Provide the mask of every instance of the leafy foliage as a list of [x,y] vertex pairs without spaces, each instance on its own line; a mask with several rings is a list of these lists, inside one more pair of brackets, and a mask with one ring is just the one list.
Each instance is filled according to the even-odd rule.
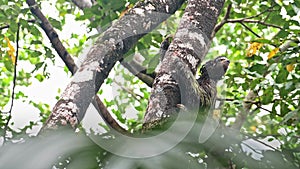
[[[225,88],[220,95],[223,108],[220,125],[226,130],[215,134],[214,138],[216,143],[223,143],[228,147],[217,146],[228,158],[216,156],[219,163],[224,166],[229,167],[228,159],[239,168],[299,168],[300,158],[299,130],[300,126],[300,58],[299,53],[300,45],[300,21],[299,17],[300,5],[299,1],[271,0],[264,1],[260,0],[247,1],[243,0],[231,0],[226,2],[220,21],[225,17],[227,7],[231,4],[230,14],[225,23],[215,36],[209,53],[206,58],[213,58],[219,55],[226,55],[231,61],[229,70],[224,78]],[[50,113],[51,106],[47,103],[37,102],[30,99],[31,93],[25,93],[22,87],[31,87],[33,83],[43,82],[51,76],[48,69],[52,69],[58,59],[42,30],[36,18],[31,14],[27,4],[23,1],[13,1],[1,0],[0,5],[0,80],[0,105],[1,109],[0,118],[0,133],[7,129],[5,136],[8,142],[13,142],[22,138],[26,138],[26,133],[36,126],[44,123]],[[73,30],[70,38],[62,41],[72,56],[78,56],[86,46],[87,41],[96,37],[95,28],[100,32],[106,30],[113,22],[122,17],[138,0],[97,0],[95,5],[80,11],[71,1],[58,0],[53,3],[57,11],[46,17],[59,33],[64,30],[70,15],[87,25],[88,31],[82,34]],[[114,115],[118,122],[124,126],[132,133],[136,133],[140,130],[150,94],[150,88],[129,72],[118,63],[106,81],[106,85],[114,86],[115,92],[112,100],[104,100],[106,106]],[[132,61],[138,53],[141,58],[141,64],[147,68],[147,73],[154,72],[159,62],[159,49],[161,41],[169,34],[174,34],[183,12],[183,8],[152,32],[143,37],[126,55],[125,61]],[[16,43],[20,43],[17,70],[15,99],[24,101],[39,112],[39,121],[31,121],[22,128],[17,130],[13,126],[14,121],[10,121],[10,115],[7,111],[11,103],[12,86],[15,65],[14,56],[15,58]],[[185,160],[204,169],[207,161],[211,156],[204,146],[189,154]],[[100,159],[96,165],[103,165],[110,160],[125,160],[112,155],[108,158],[98,154],[90,153],[91,158]],[[245,147],[246,141],[251,139],[256,140],[256,144],[266,144],[269,149],[259,151],[249,144],[246,152]],[[242,121],[240,132],[233,136],[225,131],[238,123]],[[18,24],[21,30],[18,42],[16,40]],[[40,1],[38,6],[42,7],[49,1]],[[279,142],[278,147],[273,147],[274,140]],[[254,93],[255,97],[248,99],[249,93]],[[99,94],[104,96],[106,91],[100,90]],[[258,160],[252,156],[262,155]],[[171,160],[166,160],[166,164],[172,164]],[[78,157],[73,156],[77,160],[81,154],[77,151]],[[218,134],[225,135],[223,139]],[[251,105],[247,109],[245,105]],[[13,109],[13,112],[21,110]]]

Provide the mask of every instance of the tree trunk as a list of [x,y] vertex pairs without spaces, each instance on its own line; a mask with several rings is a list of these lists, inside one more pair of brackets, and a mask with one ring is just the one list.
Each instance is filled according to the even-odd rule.
[[225,0],[216,1],[210,0],[197,1],[199,0],[190,0],[185,11],[178,29],[173,41],[170,45],[165,57],[154,81],[153,87],[146,114],[145,115],[143,128],[147,130],[159,124],[161,120],[177,114],[179,110],[179,104],[184,105],[184,109],[188,110],[188,112],[197,112],[201,106],[211,104],[213,100],[198,84],[195,78],[196,71],[199,65],[204,58],[210,46],[211,38],[210,38],[218,17],[222,9]]

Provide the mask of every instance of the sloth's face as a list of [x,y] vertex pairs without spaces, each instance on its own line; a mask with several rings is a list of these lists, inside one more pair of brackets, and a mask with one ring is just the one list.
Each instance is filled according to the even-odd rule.
[[205,63],[200,70],[201,74],[201,76],[208,76],[208,78],[216,81],[220,80],[222,77],[226,72],[230,63],[230,62],[227,58],[223,56],[220,56],[216,58]]

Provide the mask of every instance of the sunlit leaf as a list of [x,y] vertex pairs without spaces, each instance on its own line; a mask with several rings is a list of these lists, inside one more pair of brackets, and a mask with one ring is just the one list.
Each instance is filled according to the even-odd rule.
[[45,78],[46,77],[41,74],[38,74],[34,77],[40,82],[42,82]]
[[6,40],[8,48],[9,48],[8,52],[8,56],[9,55],[11,59],[13,64],[15,64],[16,60],[15,52],[15,48],[11,45],[10,40],[6,37],[3,38]]
[[288,72],[292,72],[293,71],[295,66],[293,65],[295,64],[288,64],[287,66],[286,64],[286,69]]
[[275,49],[271,50],[268,56],[268,59],[270,59],[274,57],[275,55],[279,50],[279,48],[273,48]]

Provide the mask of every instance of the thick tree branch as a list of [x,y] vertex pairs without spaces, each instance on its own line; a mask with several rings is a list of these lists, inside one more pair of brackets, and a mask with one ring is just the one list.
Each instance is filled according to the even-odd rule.
[[190,0],[185,11],[176,34],[173,41],[170,45],[162,63],[153,85],[152,92],[145,117],[143,126],[146,130],[155,126],[157,122],[167,117],[172,116],[178,111],[178,104],[182,104],[190,111],[198,111],[200,105],[207,105],[212,103],[211,97],[207,95],[203,88],[200,88],[194,76],[200,63],[204,58],[210,46],[211,34],[224,3],[224,1],[214,1],[206,0],[204,1]]
[[[93,103],[98,112],[109,127],[114,129],[122,133],[126,133],[127,131],[120,126],[114,119],[110,114],[106,107],[105,107],[103,103],[97,95],[95,96],[95,100]],[[58,35],[52,38],[48,36],[54,48],[62,59],[66,65],[69,65],[69,70],[72,74],[76,73],[71,71],[76,71],[78,69],[73,59],[64,47],[60,47],[63,46],[58,36]],[[50,35],[54,33],[50,33],[54,31],[55,31],[52,26],[40,10],[39,8],[35,8],[35,12],[32,14],[39,14],[35,16],[39,18],[37,19],[44,20],[41,22],[48,26],[42,26],[43,29],[47,35]],[[30,5],[36,5],[36,1],[32,1]],[[64,58],[63,53],[65,54],[65,59],[62,58]],[[59,51],[62,50],[64,51]]]
[[86,58],[70,83],[55,106],[46,124],[46,129],[56,128],[60,125],[66,125],[70,124],[72,127],[76,127],[78,123],[82,120],[89,105],[115,63],[122,58],[125,53],[144,35],[155,28],[159,24],[169,17],[172,14],[182,5],[183,1],[161,0],[147,0],[140,2],[131,10],[111,27],[97,40],[95,45],[91,49]]
[[[122,59],[121,58],[120,62],[122,66],[123,66],[131,72],[131,73],[137,77],[146,84],[150,87],[151,87],[154,80],[151,76],[145,73],[146,68],[142,67],[139,63],[135,62],[134,60],[130,62],[125,61]],[[76,0],[72,0],[72,1],[76,6],[82,10],[86,8],[88,8],[92,7],[93,4],[97,3],[95,2],[92,4],[93,3],[89,1],[91,0],[80,1]],[[102,33],[102,32],[101,28],[97,28],[98,33]],[[92,18],[88,19],[92,22],[93,22],[94,18]]]

